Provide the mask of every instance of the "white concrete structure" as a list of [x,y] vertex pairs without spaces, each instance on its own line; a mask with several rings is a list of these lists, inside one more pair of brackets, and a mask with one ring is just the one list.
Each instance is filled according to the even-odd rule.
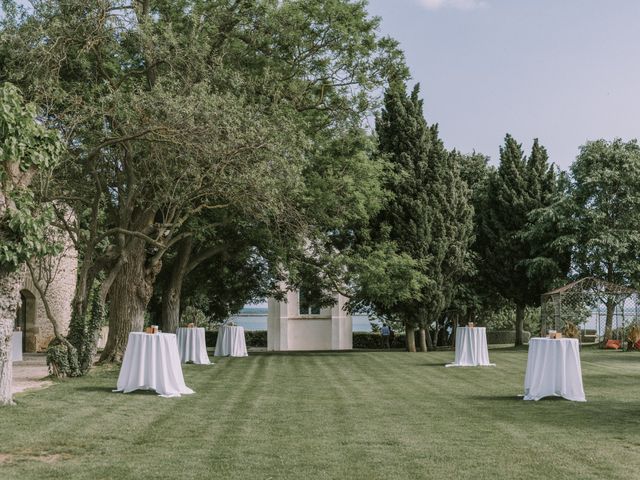
[[285,301],[279,301],[272,298],[268,300],[267,345],[269,351],[331,350],[352,350],[352,318],[344,309],[346,298],[341,295],[335,294],[336,302],[333,307],[319,309],[312,307],[300,307],[300,295],[298,291],[288,291]]

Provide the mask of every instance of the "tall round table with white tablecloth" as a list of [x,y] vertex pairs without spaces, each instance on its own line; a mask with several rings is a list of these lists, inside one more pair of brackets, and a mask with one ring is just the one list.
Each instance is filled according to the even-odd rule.
[[496,366],[488,361],[489,359],[485,327],[459,327],[456,329],[455,350],[455,358],[454,363],[445,365],[448,367],[485,366]]
[[161,397],[178,397],[184,394],[190,394],[195,393],[185,385],[176,338],[175,334],[160,333],[150,334],[139,332],[131,332],[129,337],[117,383],[117,390],[126,393],[140,389],[148,389],[155,390]]
[[556,339],[542,338],[532,338],[529,342],[528,357],[524,385],[525,389],[524,400],[537,400],[549,396],[559,396],[572,401],[586,401],[582,379],[578,340],[571,338]]
[[23,360],[22,338],[23,332],[21,331],[14,331],[12,335],[11,349],[12,353],[12,361],[14,362]]
[[248,356],[244,334],[244,328],[239,326],[224,326],[224,325],[219,328],[214,356],[224,356],[241,357]]
[[207,353],[204,328],[178,328],[176,332],[181,363],[192,362],[195,364],[211,364]]

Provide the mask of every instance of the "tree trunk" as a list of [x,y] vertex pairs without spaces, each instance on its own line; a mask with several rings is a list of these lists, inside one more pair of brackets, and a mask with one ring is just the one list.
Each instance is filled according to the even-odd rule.
[[434,330],[433,335],[427,335],[427,346],[429,350],[433,351],[438,344],[438,340],[441,328],[439,322],[436,322],[436,326]]
[[604,335],[603,341],[603,345],[606,345],[607,341],[612,338],[612,334],[613,320],[615,309],[615,299],[612,297],[608,297],[606,303],[606,319]]
[[451,339],[450,343],[454,350],[455,350],[456,343],[455,342],[459,319],[458,321],[458,314],[455,314],[452,319],[452,326]]
[[155,278],[159,270],[159,264],[150,269],[146,268],[145,241],[140,239],[133,239],[128,246],[123,263],[109,291],[109,332],[106,346],[100,358],[100,362],[120,362],[124,354],[130,332],[141,332],[144,325],[144,315],[149,301],[152,295]]
[[423,352],[427,352],[428,350],[426,337],[428,336],[425,328],[421,327],[420,329],[419,327],[419,335],[420,351]]
[[162,301],[162,330],[169,333],[174,333],[179,325],[181,292],[183,281],[186,275],[188,263],[191,255],[193,241],[190,236],[180,242],[177,255],[169,278],[163,292]]
[[515,333],[515,346],[523,345],[523,331],[525,312],[525,305],[516,305],[516,310]]
[[12,392],[12,360],[11,347],[13,331],[13,327],[15,322],[17,306],[19,302],[19,295],[22,276],[20,272],[0,273],[0,405],[13,405]]
[[405,327],[406,336],[407,350],[410,352],[416,352],[415,333],[415,329],[413,325],[406,324]]

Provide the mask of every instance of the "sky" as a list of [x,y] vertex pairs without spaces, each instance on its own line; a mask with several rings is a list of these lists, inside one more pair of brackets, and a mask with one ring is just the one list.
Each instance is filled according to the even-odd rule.
[[441,136],[447,147],[466,152],[476,151],[492,157],[491,163],[497,164],[500,146],[506,133],[511,133],[528,153],[535,137],[548,149],[550,160],[563,169],[568,169],[586,140],[621,138],[627,140],[640,136],[640,0],[369,0],[369,12],[382,18],[381,32],[399,41],[412,74],[411,85],[419,81],[427,123],[438,123]]

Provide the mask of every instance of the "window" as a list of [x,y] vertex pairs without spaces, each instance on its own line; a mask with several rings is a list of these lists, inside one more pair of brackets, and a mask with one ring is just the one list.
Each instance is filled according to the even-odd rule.
[[309,294],[309,289],[301,288],[299,292],[299,311],[300,315],[320,315],[320,307],[313,304]]

